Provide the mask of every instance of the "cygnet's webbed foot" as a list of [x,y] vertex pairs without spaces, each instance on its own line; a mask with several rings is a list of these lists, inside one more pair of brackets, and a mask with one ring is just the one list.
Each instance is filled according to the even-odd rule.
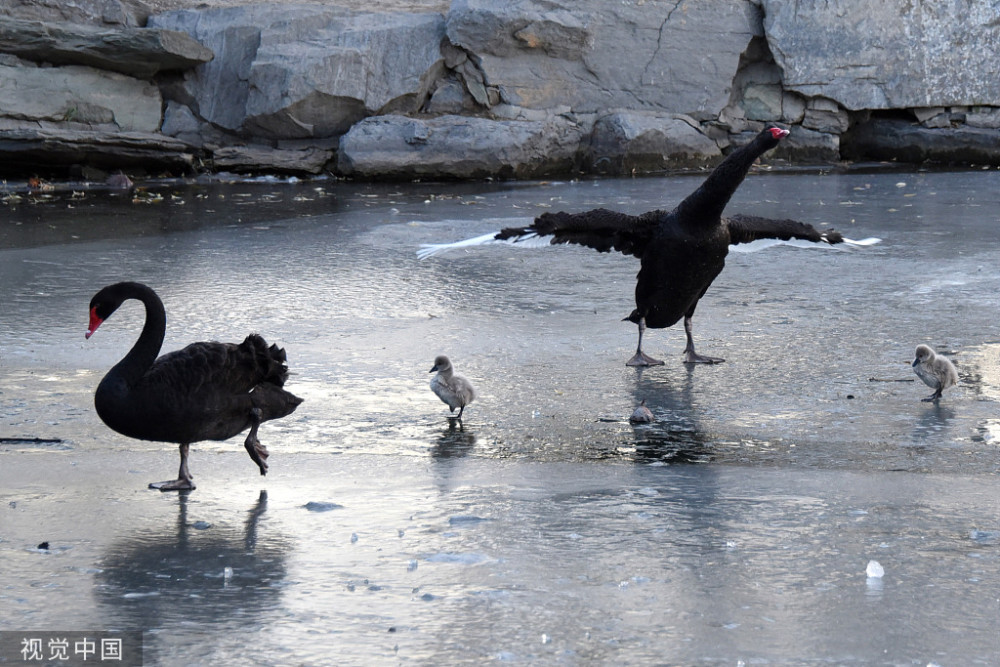
[[938,389],[934,394],[925,398],[921,399],[923,403],[924,402],[938,402],[942,395],[942,390]]
[[637,351],[635,355],[626,362],[626,366],[635,367],[643,367],[664,365],[664,361],[652,357],[641,351]]
[[684,356],[684,363],[689,364],[714,364],[723,363],[726,359],[721,358],[706,356],[695,353],[693,350],[686,350]]
[[196,487],[191,478],[185,479],[179,479],[152,483],[148,484],[150,489],[157,489],[163,492],[170,491],[194,490]]

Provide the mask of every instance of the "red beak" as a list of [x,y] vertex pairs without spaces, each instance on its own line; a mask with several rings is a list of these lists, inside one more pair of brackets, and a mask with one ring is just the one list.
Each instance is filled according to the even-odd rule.
[[95,333],[98,327],[102,324],[103,320],[96,313],[96,306],[90,310],[90,320],[89,327],[85,335],[85,338],[88,339]]
[[780,140],[789,134],[789,130],[774,127],[769,130],[772,135],[774,139]]

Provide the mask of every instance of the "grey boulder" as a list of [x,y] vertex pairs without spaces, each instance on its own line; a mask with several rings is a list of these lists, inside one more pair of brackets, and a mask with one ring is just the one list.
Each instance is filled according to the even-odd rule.
[[583,127],[571,120],[557,115],[544,120],[494,120],[475,117],[455,116],[421,119],[390,115],[368,118],[357,124],[341,138],[338,154],[338,172],[348,176],[385,179],[430,177],[439,178],[527,178],[566,173],[574,168],[577,149],[583,136]]

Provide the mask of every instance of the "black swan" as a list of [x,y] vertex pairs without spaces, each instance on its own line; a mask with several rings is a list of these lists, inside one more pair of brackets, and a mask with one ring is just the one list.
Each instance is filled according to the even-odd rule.
[[947,358],[938,356],[931,347],[923,344],[917,346],[912,366],[917,376],[927,385],[935,390],[934,394],[921,400],[927,402],[937,401],[941,398],[943,390],[956,385],[958,381],[958,375],[955,366]]
[[821,232],[806,223],[741,215],[723,218],[722,211],[757,158],[789,134],[788,130],[770,126],[761,131],[752,141],[729,154],[698,188],[671,211],[655,210],[636,216],[604,209],[575,213],[558,212],[542,214],[528,227],[513,228],[451,244],[424,244],[418,254],[422,258],[456,248],[499,241],[518,243],[551,236],[550,244],[580,244],[605,253],[613,250],[640,258],[641,264],[635,292],[636,309],[624,319],[637,324],[639,336],[636,354],[626,363],[631,366],[659,365],[664,363],[642,352],[642,337],[646,328],[668,328],[683,318],[687,341],[684,356],[685,363],[717,363],[724,360],[696,354],[692,335],[692,318],[699,300],[722,270],[731,245],[763,239],[800,240],[830,244],[871,245],[879,239],[853,241],[832,230]]
[[437,374],[430,381],[431,390],[449,407],[450,412],[454,412],[455,408],[459,408],[459,412],[455,419],[461,420],[465,407],[474,401],[476,396],[474,387],[468,379],[461,375],[454,373],[453,364],[447,356],[441,355],[435,358],[434,364],[429,372]]
[[195,488],[187,463],[190,444],[206,440],[223,440],[233,437],[249,427],[245,448],[264,476],[267,471],[268,451],[256,436],[261,422],[288,416],[303,400],[282,389],[288,375],[285,351],[275,345],[268,346],[261,336],[252,333],[241,343],[198,342],[157,358],[164,339],[166,319],[163,303],[151,288],[137,282],[120,282],[101,289],[90,301],[90,321],[87,338],[128,299],[137,299],[145,305],[146,319],[141,334],[129,353],[104,376],[95,393],[95,410],[106,425],[125,436],[146,440],[179,443],[181,461],[177,479],[148,485],[164,491]]

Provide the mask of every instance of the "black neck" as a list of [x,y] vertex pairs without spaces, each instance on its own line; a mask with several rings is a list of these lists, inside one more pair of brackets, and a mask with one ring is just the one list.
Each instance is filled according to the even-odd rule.
[[754,140],[729,154],[713,171],[701,186],[684,200],[675,210],[679,217],[683,220],[693,219],[712,223],[717,222],[730,199],[744,179],[756,159],[765,152],[777,145],[777,141],[766,131],[757,136]]
[[164,339],[166,322],[165,310],[161,300],[152,289],[137,283],[132,283],[127,286],[126,299],[138,299],[145,305],[146,317],[141,334],[127,355],[114,366],[108,374],[118,376],[131,386],[141,378],[152,365],[159,354]]

